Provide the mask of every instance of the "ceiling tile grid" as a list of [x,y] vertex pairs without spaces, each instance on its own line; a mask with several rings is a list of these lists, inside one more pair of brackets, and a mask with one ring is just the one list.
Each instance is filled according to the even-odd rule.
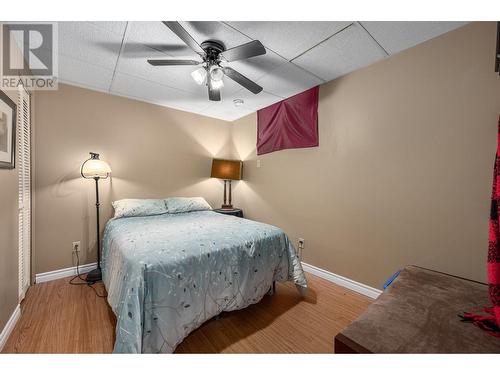
[[466,24],[468,22],[429,22],[425,21],[413,22],[387,22],[363,22],[361,23],[366,29],[384,48],[389,54],[394,54],[442,34],[453,30]]
[[341,32],[323,42],[319,45],[293,60],[294,63],[320,77],[326,81],[329,81],[349,73],[355,70],[375,62],[387,56],[385,52],[377,43],[366,31],[359,23],[354,23]]
[[89,21],[89,23],[90,23],[109,32],[111,32],[120,36],[123,36],[123,34],[127,25],[127,21]]
[[288,60],[291,60],[317,44],[337,33],[352,23],[350,22],[303,22],[299,21],[283,22],[267,22],[261,21],[251,22],[228,22],[228,24],[253,39],[260,40],[265,46]]
[[[64,55],[91,64],[114,70],[117,61],[122,39],[122,35],[117,34],[97,26],[88,22],[58,22],[58,51],[60,55]],[[106,44],[113,44],[113,48],[101,48]]]
[[[168,28],[160,22],[135,22],[58,22],[59,80],[63,82],[222,119],[232,121],[324,82],[337,78],[391,55],[464,25],[465,22],[227,22],[212,21],[181,22],[182,26],[191,34],[198,43],[210,39],[222,41],[226,48],[231,48],[255,39],[260,40],[266,48],[266,54],[242,61],[222,63],[235,69],[264,88],[261,93],[254,95],[229,78],[224,77],[224,86],[221,91],[222,102],[209,102],[207,87],[197,85],[190,76],[197,66],[172,66],[154,67],[147,63],[148,58],[166,58],[201,59]],[[243,99],[243,105],[235,107],[233,99]]]
[[266,75],[257,81],[258,84],[265,88],[265,90],[275,95],[285,98],[295,95],[317,85],[323,83],[323,81],[311,73],[292,63],[287,63],[270,72]]

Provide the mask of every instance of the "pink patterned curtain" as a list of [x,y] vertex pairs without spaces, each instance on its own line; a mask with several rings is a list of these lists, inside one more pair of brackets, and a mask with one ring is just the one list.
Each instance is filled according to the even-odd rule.
[[500,124],[500,117],[499,119],[497,137],[497,151],[495,159],[491,200],[491,206],[489,222],[489,236],[487,265],[489,289],[489,295],[491,303],[491,307],[486,307],[483,309],[486,314],[479,314],[467,312],[461,316],[463,321],[472,322],[488,333],[492,335],[500,338],[500,219]]

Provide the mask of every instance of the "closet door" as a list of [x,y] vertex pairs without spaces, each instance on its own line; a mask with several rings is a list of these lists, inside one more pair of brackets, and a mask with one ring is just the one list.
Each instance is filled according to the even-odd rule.
[[24,299],[25,294],[30,284],[31,233],[31,161],[30,114],[30,95],[24,88],[20,88],[18,96],[17,117],[18,159],[18,165],[19,205],[19,300]]

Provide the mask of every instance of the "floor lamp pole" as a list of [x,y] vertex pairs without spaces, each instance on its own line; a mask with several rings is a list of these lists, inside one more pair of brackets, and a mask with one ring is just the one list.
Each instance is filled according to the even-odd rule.
[[96,282],[102,280],[102,274],[100,260],[101,262],[101,249],[100,236],[99,205],[100,207],[99,198],[99,192],[98,185],[99,177],[94,177],[95,182],[96,194],[96,223],[97,245],[97,268],[88,273],[86,280],[89,282]]

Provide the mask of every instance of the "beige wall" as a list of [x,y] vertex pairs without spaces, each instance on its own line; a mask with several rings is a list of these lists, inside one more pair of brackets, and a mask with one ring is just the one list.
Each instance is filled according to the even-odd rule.
[[486,262],[489,202],[496,142],[497,121],[500,110],[500,78],[493,70],[496,29],[494,23],[474,23],[324,85],[320,89],[319,118],[320,147],[316,148],[281,151],[261,156],[262,168],[256,168],[256,115],[251,115],[234,123],[233,138],[236,155],[244,160],[244,181],[237,184],[234,196],[238,205],[244,208],[247,217],[281,226],[296,242],[297,237],[305,237],[304,261],[330,271],[379,288],[392,273],[406,264],[415,264],[482,281],[486,279]]
[[206,197],[211,204],[220,206],[222,195],[222,183],[209,177],[212,156],[227,157],[230,151],[230,123],[163,107],[66,85],[60,85],[58,92],[37,92],[35,110],[34,201],[35,211],[34,242],[35,272],[39,273],[72,266],[72,241],[82,241],[82,263],[95,262],[95,186],[93,180],[83,179],[78,172],[89,151],[100,153],[102,159],[108,162],[112,169],[112,178],[100,182],[102,228],[112,213],[110,202],[122,198],[149,198],[179,195],[186,196],[200,195]]

